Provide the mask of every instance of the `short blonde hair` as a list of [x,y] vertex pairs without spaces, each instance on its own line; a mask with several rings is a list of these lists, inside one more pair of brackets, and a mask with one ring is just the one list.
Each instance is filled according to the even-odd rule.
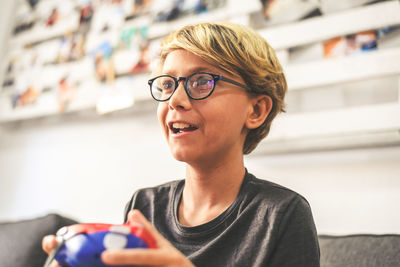
[[243,154],[248,154],[253,151],[261,140],[268,135],[272,121],[280,111],[284,111],[284,97],[287,90],[287,83],[281,66],[272,47],[267,43],[265,39],[252,29],[241,25],[225,22],[219,23],[201,23],[193,25],[189,25],[169,34],[164,40],[161,45],[159,67],[161,69],[169,53],[178,49],[184,49],[198,56],[210,64],[215,66],[232,75],[239,75],[250,89],[256,94],[264,94],[271,97],[273,104],[272,109],[268,116],[262,125],[255,129],[251,129],[247,134],[243,149]]

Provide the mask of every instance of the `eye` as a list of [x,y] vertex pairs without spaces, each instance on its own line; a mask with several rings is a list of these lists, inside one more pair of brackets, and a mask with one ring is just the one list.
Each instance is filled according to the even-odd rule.
[[168,76],[160,76],[155,79],[152,83],[151,88],[151,93],[153,97],[157,100],[161,100],[162,101],[167,99],[174,92],[175,88],[175,83],[174,79]]
[[174,86],[174,82],[170,80],[166,80],[162,82],[161,87],[162,89],[169,90],[173,88]]
[[202,77],[197,80],[198,84],[198,86],[208,86],[211,81],[209,78],[205,77]]
[[158,91],[162,91],[164,93],[172,91],[175,89],[175,82],[172,78],[168,77],[160,77],[155,81],[156,83],[157,89]]
[[208,75],[204,75],[202,76],[194,76],[190,81],[190,86],[193,88],[200,90],[211,90],[214,84],[214,80]]

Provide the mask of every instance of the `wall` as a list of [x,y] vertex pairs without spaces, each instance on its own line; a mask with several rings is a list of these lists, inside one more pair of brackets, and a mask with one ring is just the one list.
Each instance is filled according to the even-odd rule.
[[183,178],[183,172],[178,164],[171,159],[158,127],[155,116],[146,114],[135,114],[116,118],[93,119],[89,118],[74,118],[70,121],[56,122],[45,120],[37,120],[21,124],[3,127],[0,142],[0,220],[28,217],[53,211],[62,213],[76,218],[82,221],[100,221],[121,222],[124,206],[135,189],[146,186],[154,185],[172,178]]
[[[60,121],[58,117],[4,125],[0,129],[0,221],[38,216],[51,212],[58,212],[86,222],[121,222],[124,206],[133,192],[139,188],[158,184],[170,180],[184,177],[184,166],[171,157],[156,120],[155,107],[147,108],[138,105],[133,113],[97,118],[85,115],[65,117]],[[255,154],[246,158],[246,165],[250,171],[260,177],[285,185],[302,194],[308,199],[312,207],[319,233],[353,233],[360,232],[389,233],[400,233],[400,215],[397,206],[400,201],[400,147],[383,147],[357,150],[271,155]]]
[[319,232],[336,234],[343,233],[400,233],[400,217],[397,211],[400,198],[400,147],[382,147],[376,148],[317,152],[257,157],[249,159],[247,166],[255,173],[288,187],[302,194],[307,198],[311,205]]

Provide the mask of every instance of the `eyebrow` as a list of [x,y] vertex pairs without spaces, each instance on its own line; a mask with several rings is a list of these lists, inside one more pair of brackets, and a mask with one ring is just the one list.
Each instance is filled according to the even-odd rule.
[[[219,72],[215,69],[209,68],[207,67],[200,66],[192,69],[188,69],[188,75],[199,72],[212,72],[210,73]],[[176,72],[172,70],[166,70],[168,71],[164,71],[161,73],[169,75],[176,76]]]

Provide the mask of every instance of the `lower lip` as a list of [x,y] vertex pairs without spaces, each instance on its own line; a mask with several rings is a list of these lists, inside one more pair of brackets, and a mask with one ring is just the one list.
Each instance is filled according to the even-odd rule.
[[184,131],[176,133],[172,131],[171,132],[171,136],[175,138],[177,138],[187,136],[195,132],[196,131],[197,131],[197,129],[195,130],[188,131]]

